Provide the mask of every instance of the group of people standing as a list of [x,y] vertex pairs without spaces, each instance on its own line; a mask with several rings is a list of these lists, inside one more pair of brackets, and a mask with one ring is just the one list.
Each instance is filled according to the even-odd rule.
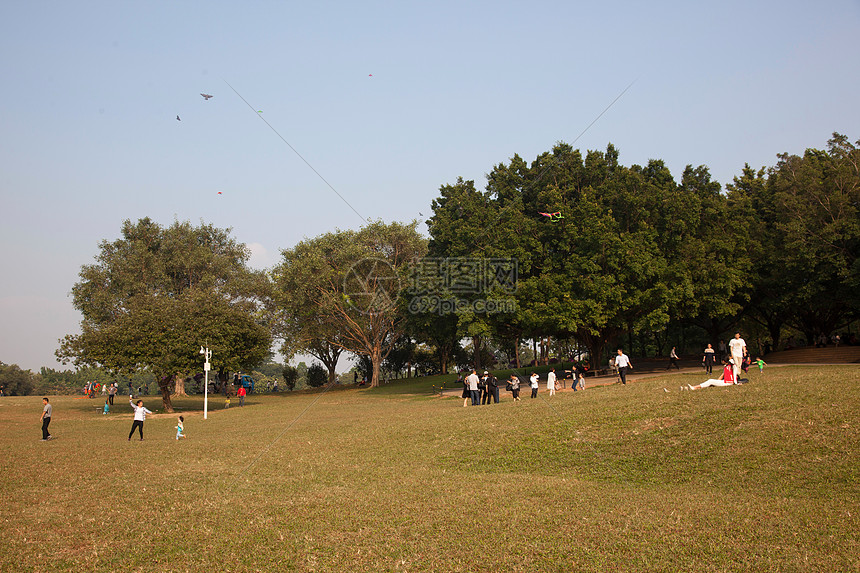
[[[495,403],[499,403],[500,389],[500,381],[486,369],[481,377],[477,376],[477,371],[473,368],[468,376],[462,379],[463,389],[461,397],[464,401],[462,406],[467,407],[470,403],[474,406]],[[520,401],[520,378],[513,372],[505,385],[505,390],[512,393],[513,401]],[[553,367],[547,375],[547,391],[551,397],[562,387]],[[531,391],[531,398],[537,398],[539,387],[539,376],[534,371],[529,378],[529,384]],[[584,389],[584,373],[578,372],[578,379],[575,371],[573,389]]]
[[464,407],[468,406],[470,399],[473,406],[482,405],[486,405],[492,403],[499,403],[499,382],[492,374],[485,370],[481,377],[477,376],[476,369],[472,368],[471,372],[463,381],[463,389]]

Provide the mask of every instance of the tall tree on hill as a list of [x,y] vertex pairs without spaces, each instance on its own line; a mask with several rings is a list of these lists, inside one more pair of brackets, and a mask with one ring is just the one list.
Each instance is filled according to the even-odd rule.
[[250,254],[247,248],[230,237],[229,232],[206,224],[195,227],[187,222],[176,222],[166,229],[145,217],[137,222],[124,221],[120,240],[101,242],[96,264],[84,266],[72,291],[74,305],[83,315],[81,334],[65,336],[56,354],[65,364],[72,360],[77,365],[100,366],[113,372],[128,374],[145,368],[157,376],[165,410],[173,412],[170,396],[175,375],[200,370],[199,346],[208,345],[219,366],[236,370],[258,364],[270,354],[271,334],[260,318],[258,296],[265,290],[265,275],[249,270],[246,265]]
[[274,287],[272,307],[276,322],[290,324],[288,331],[310,340],[317,336],[344,350],[365,356],[372,362],[371,386],[378,386],[380,368],[397,338],[403,334],[404,319],[400,297],[413,261],[426,255],[426,241],[416,232],[417,222],[407,224],[374,222],[357,231],[338,231],[301,242],[291,249],[282,251],[283,260],[272,272]]

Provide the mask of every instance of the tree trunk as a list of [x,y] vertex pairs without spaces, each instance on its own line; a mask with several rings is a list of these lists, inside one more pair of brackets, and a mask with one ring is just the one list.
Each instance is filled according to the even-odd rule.
[[167,413],[172,413],[174,412],[171,401],[171,383],[174,377],[173,375],[168,375],[159,379],[159,389],[162,395],[163,407]]
[[514,342],[514,349],[515,365],[517,369],[521,369],[521,363],[519,353],[519,349],[520,339],[517,337]]
[[480,354],[481,346],[481,339],[480,335],[475,335],[477,336],[473,336],[474,364],[476,371],[481,370],[481,358]]
[[185,377],[180,373],[176,373],[175,378],[174,389],[173,396],[183,396],[188,397],[185,389]]
[[378,342],[373,345],[371,357],[372,367],[372,374],[370,387],[380,387],[380,368],[382,360],[381,355],[382,354],[381,343]]

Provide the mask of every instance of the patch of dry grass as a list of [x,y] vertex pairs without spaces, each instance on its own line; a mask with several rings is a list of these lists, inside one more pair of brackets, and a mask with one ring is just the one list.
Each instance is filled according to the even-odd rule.
[[1,571],[381,571],[605,571],[846,571],[858,568],[858,419],[860,368],[773,368],[747,386],[691,392],[662,392],[701,377],[678,375],[513,403],[505,393],[501,405],[464,409],[459,398],[437,399],[398,393],[395,386],[378,391],[352,390],[325,393],[249,397],[246,408],[211,409],[209,421],[190,411],[203,405],[197,397],[178,402],[186,411],[186,441],[174,441],[175,416],[147,417],[145,442],[127,442],[131,409],[120,401],[111,416],[102,416],[91,400],[54,398],[53,442],[39,442],[40,397],[0,399],[0,532],[2,536]]

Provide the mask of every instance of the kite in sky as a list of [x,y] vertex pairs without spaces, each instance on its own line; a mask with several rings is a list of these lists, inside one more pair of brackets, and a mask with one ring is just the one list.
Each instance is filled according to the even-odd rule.
[[542,212],[538,212],[540,215],[548,217],[550,222],[556,222],[564,218],[564,217],[560,211],[559,212],[549,213]]
[[181,121],[180,117],[178,114],[176,117],[177,121]]
[[216,193],[219,195],[222,195],[222,192],[220,191]]
[[207,101],[214,96],[209,94],[201,93],[200,95]]
[[372,77],[372,74],[369,74],[369,77]]

